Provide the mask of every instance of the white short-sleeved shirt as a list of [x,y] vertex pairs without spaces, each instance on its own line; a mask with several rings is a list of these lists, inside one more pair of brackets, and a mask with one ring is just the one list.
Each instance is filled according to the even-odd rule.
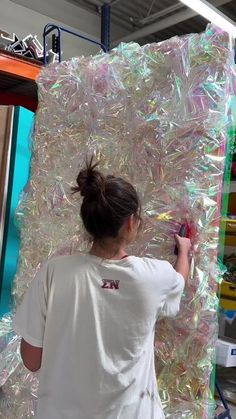
[[131,256],[120,260],[104,260],[88,254],[80,254],[72,256],[62,256],[51,260],[44,265],[37,275],[16,314],[14,325],[14,330],[30,344],[37,347],[43,347],[42,363],[39,380],[39,396],[37,414],[37,419],[163,419],[164,415],[158,394],[154,364],[154,332],[156,320],[160,313],[173,317],[178,313],[181,296],[184,288],[184,280],[168,262]]

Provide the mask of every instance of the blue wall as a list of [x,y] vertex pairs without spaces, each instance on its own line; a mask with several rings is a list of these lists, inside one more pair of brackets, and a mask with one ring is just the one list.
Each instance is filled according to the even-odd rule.
[[27,183],[29,176],[31,154],[30,147],[30,139],[33,122],[34,113],[21,107],[15,108],[13,129],[12,146],[10,172],[7,206],[7,210],[4,235],[3,250],[1,266],[2,285],[0,303],[0,316],[10,310],[12,282],[16,271],[19,252],[19,246],[20,242],[19,237],[19,233],[15,225],[14,217],[20,194]]

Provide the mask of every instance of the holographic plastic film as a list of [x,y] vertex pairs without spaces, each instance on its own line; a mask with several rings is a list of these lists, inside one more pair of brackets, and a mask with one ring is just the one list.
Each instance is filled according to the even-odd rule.
[[[17,222],[21,229],[21,248],[18,272],[15,279],[13,293],[15,304],[19,304],[42,261],[56,254],[72,253],[88,248],[88,243],[79,218],[80,197],[71,194],[71,187],[87,155],[95,154],[104,172],[122,175],[136,185],[143,201],[144,228],[132,250],[135,254],[167,259],[173,263],[173,235],[186,220],[190,225],[194,249],[192,257],[191,274],[177,319],[163,319],[157,324],[156,343],[156,362],[159,390],[167,419],[196,419],[213,417],[214,404],[209,388],[217,329],[217,283],[221,275],[216,264],[220,210],[221,191],[227,136],[230,120],[228,102],[232,92],[233,56],[228,35],[210,25],[204,33],[175,38],[141,47],[136,43],[122,44],[109,54],[102,53],[94,57],[80,57],[44,68],[38,78],[39,104],[35,125],[30,181],[25,191],[17,212]],[[1,404],[0,419],[24,419],[34,417],[38,381],[37,376],[26,371],[19,358],[19,339],[12,331],[10,315],[3,318],[0,325],[0,398]]]

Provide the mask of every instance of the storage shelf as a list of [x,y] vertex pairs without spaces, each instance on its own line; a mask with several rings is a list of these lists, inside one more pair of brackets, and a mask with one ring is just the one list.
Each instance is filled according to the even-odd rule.
[[35,111],[37,107],[37,86],[35,80],[41,69],[42,65],[41,63],[31,59],[22,57],[12,53],[0,49],[0,105],[8,105],[23,106],[33,111]]
[[231,310],[235,311],[236,305],[236,301],[229,299],[225,299],[227,298],[220,297],[220,307],[224,309],[225,310]]
[[233,252],[233,248],[235,251],[235,246],[233,245],[225,245],[224,248],[224,254],[228,256],[232,254]]
[[233,179],[233,181],[232,179],[228,185],[224,185],[223,189],[223,193],[225,194],[236,193],[236,179]]
[[227,218],[223,218],[222,217],[221,222],[224,222],[229,223],[227,222],[232,223],[236,223],[236,217],[235,219]]
[[41,66],[40,62],[22,57],[8,52],[0,49],[0,71],[8,74],[17,78],[21,78],[34,81],[40,72]]
[[226,251],[226,247],[236,247],[236,219],[224,218],[222,218],[220,222],[220,228],[221,232],[225,232],[224,236],[224,247]]

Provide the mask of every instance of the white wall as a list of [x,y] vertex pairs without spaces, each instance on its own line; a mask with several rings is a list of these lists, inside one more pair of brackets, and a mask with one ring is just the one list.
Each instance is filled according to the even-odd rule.
[[[94,13],[91,13],[64,0],[0,0],[1,9],[0,14],[0,29],[10,32],[15,32],[21,39],[29,34],[38,35],[38,39],[42,42],[42,34],[44,26],[48,23],[54,23],[68,28],[72,30],[79,31],[81,34],[88,35],[98,41],[100,41],[100,26],[101,24],[100,17]],[[67,59],[73,56],[96,54],[100,48],[78,38],[69,35],[63,34],[63,58]],[[112,33],[116,38],[125,33],[113,24]]]

